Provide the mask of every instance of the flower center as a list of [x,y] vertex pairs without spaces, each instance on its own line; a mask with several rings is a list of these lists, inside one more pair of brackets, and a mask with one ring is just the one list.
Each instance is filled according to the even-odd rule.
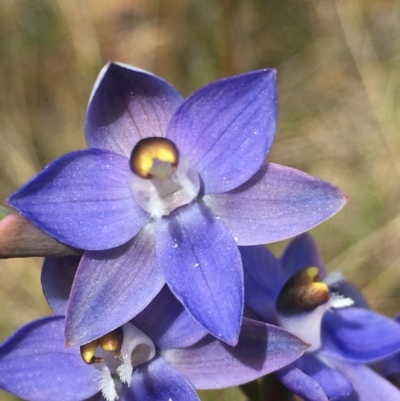
[[[87,364],[91,364],[102,373],[99,383],[99,389],[102,393],[103,397],[108,401],[114,401],[118,399],[118,392],[116,386],[118,382],[130,384],[133,371],[134,368],[154,358],[156,352],[154,344],[150,338],[132,324],[128,323],[96,340],[81,346],[81,354],[82,358]],[[98,352],[98,356],[94,355]],[[114,379],[118,379],[116,383]]]
[[186,158],[180,153],[174,143],[165,138],[155,137],[142,139],[138,142],[131,153],[130,161],[130,165],[133,172],[132,185],[134,198],[142,208],[153,216],[158,218],[169,214],[178,207],[192,202],[198,195],[200,188],[200,180],[196,171]]
[[279,325],[298,337],[310,345],[306,352],[311,352],[315,351],[321,347],[321,324],[324,313],[331,308],[339,308],[349,306],[353,304],[352,300],[348,298],[344,298],[337,294],[331,293],[327,284],[320,279],[317,267],[310,267],[297,273],[288,280],[283,287],[276,301],[276,307]]

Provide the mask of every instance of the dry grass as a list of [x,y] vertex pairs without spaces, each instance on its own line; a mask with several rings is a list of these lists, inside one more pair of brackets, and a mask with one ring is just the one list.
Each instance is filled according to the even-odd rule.
[[[225,76],[263,67],[276,67],[279,72],[280,118],[279,132],[270,160],[295,167],[335,183],[351,196],[351,202],[334,218],[313,230],[329,269],[339,269],[363,290],[373,308],[393,316],[399,312],[400,284],[400,80],[400,3],[388,0],[347,0],[325,1],[289,0],[285,2],[257,0],[243,1],[147,0],[3,0],[0,9],[0,202],[53,159],[66,152],[84,147],[83,124],[86,106],[92,85],[100,68],[110,58],[148,69],[170,81],[186,95],[208,82]],[[0,296],[2,301],[0,324],[0,341],[23,324],[49,312],[41,293],[39,278],[41,260],[1,260]],[[0,401],[13,400],[0,392]]]

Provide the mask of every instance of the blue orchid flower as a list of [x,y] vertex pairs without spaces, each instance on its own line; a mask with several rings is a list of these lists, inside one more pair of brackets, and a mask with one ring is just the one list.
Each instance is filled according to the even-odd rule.
[[340,274],[333,274],[326,276],[323,264],[313,239],[307,234],[303,234],[292,241],[279,260],[263,246],[241,247],[245,279],[245,300],[250,312],[259,315],[262,320],[285,328],[310,345],[305,354],[293,363],[275,373],[287,388],[306,400],[313,401],[339,400],[344,401],[361,401],[400,400],[400,392],[386,380],[365,365],[386,357],[400,350],[400,325],[388,318],[369,310],[360,293],[342,278]]
[[[77,258],[47,259],[42,272],[43,289],[49,303],[58,315],[33,321],[20,329],[0,346],[0,388],[29,401],[47,401],[52,400],[75,401],[85,400],[108,401],[154,401],[159,400],[200,401],[195,389],[208,389],[223,388],[241,384],[283,367],[301,356],[307,347],[303,342],[283,329],[267,324],[244,318],[237,346],[232,347],[210,335],[202,326],[198,324],[166,286],[147,307],[132,320],[116,330],[80,347],[65,348],[64,327],[64,314],[66,310],[68,294],[77,265]],[[103,313],[113,313],[109,310]]]
[[[120,326],[143,310],[162,288],[165,283],[199,323],[215,336],[232,345],[237,343],[243,309],[243,276],[242,265],[237,245],[251,245],[281,240],[308,230],[336,213],[346,203],[346,198],[336,187],[290,168],[264,162],[274,140],[277,118],[276,73],[270,69],[252,72],[215,82],[199,90],[184,101],[175,89],[161,79],[147,72],[111,62],[102,71],[96,83],[89,103],[86,121],[86,139],[90,149],[70,153],[56,160],[9,198],[8,203],[46,233],[69,246],[86,250],[76,276],[66,317],[66,337],[70,345],[88,342]],[[105,319],[99,318],[112,302],[113,314]]]

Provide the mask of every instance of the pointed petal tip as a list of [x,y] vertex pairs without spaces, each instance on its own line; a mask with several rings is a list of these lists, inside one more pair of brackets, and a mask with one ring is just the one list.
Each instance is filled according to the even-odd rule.
[[66,348],[76,347],[80,347],[80,346],[88,343],[99,338],[107,332],[105,332],[101,335],[86,335],[89,333],[78,333],[72,325],[68,322],[68,316],[66,316],[65,321],[64,329],[65,345]]
[[146,137],[165,136],[167,126],[176,109],[183,101],[181,95],[166,81],[150,72],[122,63],[110,60],[102,69],[96,81],[90,98],[85,121],[85,136],[89,147],[107,149],[129,158],[132,150],[139,140]]
[[88,110],[91,104],[93,98],[100,84],[110,67],[112,63],[112,62],[110,59],[102,68],[99,73],[97,77],[94,85],[91,92],[87,106],[87,110]]
[[230,346],[234,347],[238,344],[239,340],[240,330],[239,331],[238,329],[237,334],[233,333],[229,333],[224,335],[218,335],[211,333],[212,334],[218,339]]
[[[237,345],[239,341],[240,331],[242,319],[235,319],[232,315],[232,319],[228,322],[231,324],[219,324],[219,326],[216,325],[215,322],[202,320],[198,316],[196,317],[192,314],[196,321],[215,338],[233,347]],[[194,311],[196,314],[197,315],[196,311]],[[227,322],[227,319],[224,320]]]
[[342,192],[342,197],[344,198],[344,202],[345,204],[349,202],[351,200],[351,196],[346,194],[347,193]]
[[149,71],[145,70],[141,68],[137,67],[111,59],[109,59],[107,63],[104,65],[99,74],[93,89],[93,93],[98,86],[97,84],[102,80],[107,73],[112,72],[112,70],[127,70],[129,71],[138,73],[148,75],[161,79],[154,74]]
[[229,80],[229,79],[245,77],[248,76],[252,76],[256,79],[260,78],[262,79],[266,77],[276,79],[278,73],[277,69],[273,68],[262,68],[264,69],[259,69],[254,71],[246,72],[242,74],[235,76],[224,78],[225,79]]
[[65,346],[67,349],[73,347],[78,347],[91,341],[96,339],[94,339],[87,341],[79,341],[79,339],[75,338],[67,332],[67,328],[65,324],[64,330],[65,344]]
[[338,197],[341,201],[343,205],[342,207],[346,204],[351,200],[351,196],[349,195],[336,185],[328,182],[329,181],[325,181],[327,185],[329,183],[334,191],[336,188],[337,199]]
[[266,68],[261,70],[260,69],[260,73],[262,71],[266,75],[268,75],[275,80],[277,79],[278,72],[277,69],[273,68]]
[[338,187],[332,185],[333,188],[336,188],[337,192],[337,197],[339,201],[337,205],[332,214],[332,216],[334,215],[342,209],[351,199],[352,198],[348,195]]
[[219,223],[207,209],[197,201],[174,212],[174,217],[167,219],[163,219],[157,223],[157,250],[158,262],[164,278],[170,289],[192,315],[196,321],[214,336],[231,345],[236,344],[239,333],[244,302],[243,275],[242,264],[238,248],[233,238],[223,225]]
[[80,345],[73,336],[70,329],[69,330],[69,326],[67,323],[67,316],[64,327],[65,344],[66,348],[70,348],[71,347]]
[[271,69],[265,69],[250,72],[226,78],[209,84],[195,92],[181,104],[171,120],[166,136],[175,142],[179,149],[192,163],[203,180],[205,194],[223,193],[235,189],[251,178],[263,164],[275,137],[278,110],[276,84],[276,71]]
[[[242,322],[242,318],[238,319],[232,319],[231,320],[228,328],[228,324],[226,324],[222,327],[221,323],[218,327],[212,322],[202,321],[192,315],[198,323],[214,337],[217,339],[230,346],[235,347],[238,343],[240,339],[240,333]],[[233,322],[236,320],[236,324]],[[223,329],[223,332],[220,330]]]
[[246,246],[269,243],[279,241],[293,237],[309,230],[336,214],[347,203],[348,197],[335,185],[292,168],[272,163],[264,163],[257,173],[240,187],[228,192],[208,195],[204,196],[203,200],[237,240],[238,245]]
[[250,319],[244,318],[239,341],[235,347],[230,347],[217,340],[207,336],[193,347],[177,349],[163,350],[162,355],[174,366],[181,370],[191,381],[197,389],[213,389],[231,387],[248,382],[275,371],[293,362],[303,354],[307,346],[299,339],[283,329],[278,327]]

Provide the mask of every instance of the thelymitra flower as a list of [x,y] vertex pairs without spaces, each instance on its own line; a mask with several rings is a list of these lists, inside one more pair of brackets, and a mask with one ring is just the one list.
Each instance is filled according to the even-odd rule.
[[131,321],[91,342],[78,347],[65,348],[64,329],[64,317],[71,280],[76,269],[76,259],[67,258],[56,260],[47,259],[42,274],[43,290],[52,308],[59,315],[33,321],[19,330],[0,346],[0,388],[30,401],[47,401],[51,400],[74,401],[92,400],[151,401],[157,400],[200,401],[195,389],[222,388],[242,384],[287,365],[302,355],[307,347],[305,343],[281,328],[249,319],[243,319],[238,344],[232,347],[210,335],[203,327],[199,325],[165,286],[151,303]]
[[280,380],[292,391],[307,401],[355,401],[380,400],[395,401],[400,399],[400,392],[387,381],[365,365],[391,355],[400,349],[400,326],[394,321],[368,309],[360,293],[350,284],[344,281],[340,274],[325,275],[324,267],[314,242],[309,235],[303,234],[292,241],[279,261],[264,247],[260,246],[243,248],[242,252],[245,275],[245,302],[267,322],[280,325],[310,345],[306,353],[293,363],[276,372]]
[[166,82],[150,73],[120,64],[110,63],[101,72],[91,96],[86,119],[86,137],[89,149],[70,153],[56,160],[9,198],[9,204],[44,231],[67,245],[86,250],[76,276],[66,318],[66,333],[69,344],[81,344],[92,340],[122,325],[143,310],[166,283],[195,319],[211,333],[229,344],[235,344],[238,339],[243,307],[243,276],[241,260],[237,245],[252,245],[280,240],[303,232],[333,215],[345,204],[345,197],[336,187],[290,168],[264,162],[274,139],[277,119],[276,72],[270,69],[256,71],[215,82],[199,90],[185,100]]

